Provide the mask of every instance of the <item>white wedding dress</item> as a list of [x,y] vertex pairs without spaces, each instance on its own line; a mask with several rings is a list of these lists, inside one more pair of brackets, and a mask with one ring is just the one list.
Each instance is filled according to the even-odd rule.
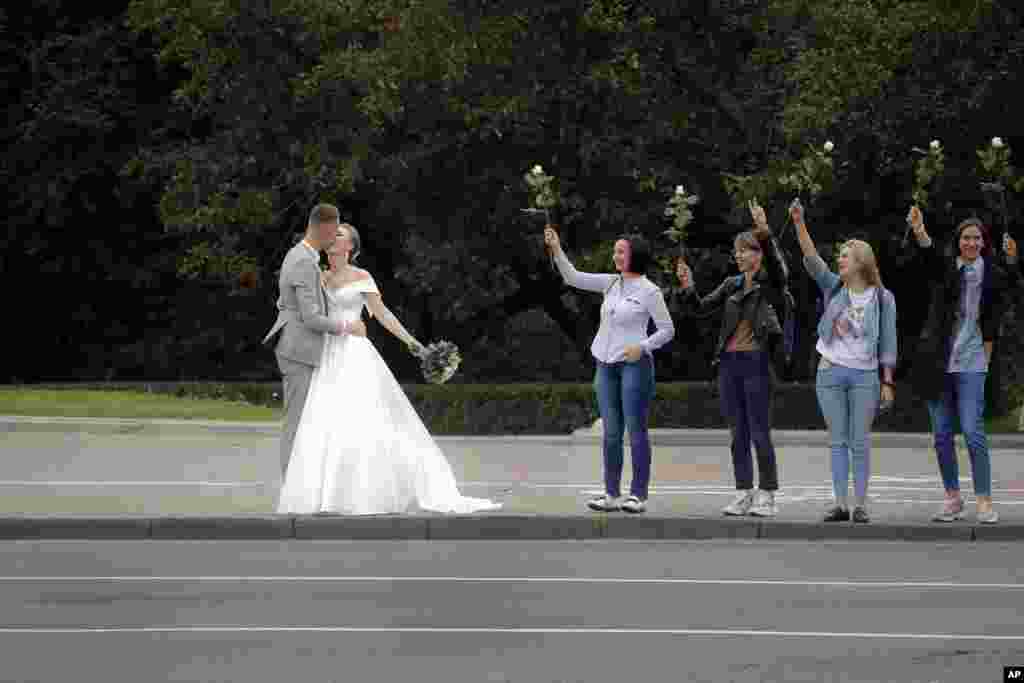
[[[413,507],[438,512],[465,513],[501,507],[490,500],[462,496],[457,487],[453,471],[389,369],[369,339],[351,335],[327,335],[320,362],[313,374],[276,510],[283,514],[307,514],[325,512],[355,515],[401,513]],[[327,291],[329,317],[333,320],[355,321],[361,317],[368,293],[379,293],[371,277]]]

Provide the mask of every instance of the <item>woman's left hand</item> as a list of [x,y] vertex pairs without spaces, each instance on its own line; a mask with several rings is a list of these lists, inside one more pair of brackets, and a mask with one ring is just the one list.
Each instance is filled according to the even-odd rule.
[[1010,261],[1016,261],[1018,258],[1018,246],[1016,240],[1007,235],[1004,240],[1004,250],[1006,255]]
[[641,346],[637,345],[629,345],[624,350],[624,359],[628,362],[635,362],[641,359],[643,355],[643,350]]
[[748,208],[751,214],[755,227],[763,230],[767,228],[767,218],[764,210],[756,200],[748,201]]
[[881,390],[881,399],[882,403],[891,404],[895,399],[895,392],[894,387],[887,385],[882,385]]

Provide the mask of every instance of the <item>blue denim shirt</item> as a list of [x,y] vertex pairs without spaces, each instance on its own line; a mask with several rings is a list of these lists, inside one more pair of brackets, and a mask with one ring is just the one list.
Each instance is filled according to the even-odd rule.
[[[880,366],[896,367],[898,359],[897,314],[894,296],[889,290],[882,288],[879,296],[884,298],[884,302],[880,301],[880,306],[870,307],[865,311],[864,324],[865,336],[870,346],[874,342]],[[851,304],[848,290],[844,285],[828,303],[817,327],[818,337],[827,344],[831,342],[835,321]],[[838,275],[829,270],[823,259],[817,255],[811,258],[804,257],[805,267],[826,298],[841,281]],[[878,313],[881,309],[881,321]]]
[[964,274],[961,288],[960,305],[947,371],[951,373],[964,372],[987,372],[988,368],[979,321],[983,277],[986,263],[980,256],[971,267],[958,259],[958,268],[970,268]]

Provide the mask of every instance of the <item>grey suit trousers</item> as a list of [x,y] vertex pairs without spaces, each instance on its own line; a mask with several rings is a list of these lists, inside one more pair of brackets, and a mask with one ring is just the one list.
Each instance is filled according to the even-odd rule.
[[283,424],[280,455],[282,476],[286,473],[292,449],[306,399],[309,389],[314,366],[287,359],[276,354],[277,359],[283,382],[284,423]]

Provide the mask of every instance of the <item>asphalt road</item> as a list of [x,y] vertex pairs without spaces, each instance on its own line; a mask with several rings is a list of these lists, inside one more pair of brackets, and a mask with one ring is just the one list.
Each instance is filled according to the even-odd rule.
[[168,541],[13,541],[0,544],[0,681],[220,681],[482,682],[725,681],[850,681],[981,682],[1002,680],[1002,666],[1024,664],[1024,544],[877,543],[597,541],[530,542],[477,540],[464,542]]

